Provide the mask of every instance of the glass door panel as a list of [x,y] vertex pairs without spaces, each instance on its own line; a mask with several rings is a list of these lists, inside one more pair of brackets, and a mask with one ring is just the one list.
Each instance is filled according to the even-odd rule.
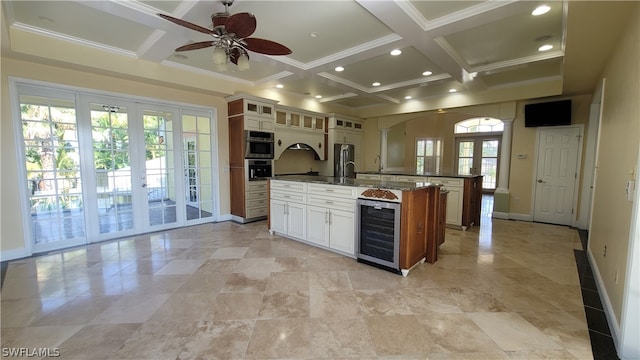
[[497,185],[499,157],[500,139],[493,137],[475,137],[471,138],[457,139],[457,175],[483,175],[483,190],[495,190]]
[[205,219],[212,217],[214,213],[212,163],[211,144],[212,144],[211,117],[209,116],[190,114],[183,114],[182,119],[184,166],[185,200],[187,221],[191,221]]
[[457,171],[458,175],[471,175],[473,170],[475,141],[458,141],[458,162]]
[[65,99],[56,97],[19,95],[20,103],[23,144],[24,148],[26,177],[30,209],[31,230],[36,252],[85,243],[84,207],[80,166],[80,153],[74,95],[70,95]]
[[145,180],[144,185],[147,192],[148,218],[150,227],[177,222],[176,191],[172,179],[175,175],[175,164],[174,160],[175,150],[173,144],[174,135],[172,113],[160,111],[144,110],[143,115],[143,121],[145,145]]
[[129,121],[126,107],[98,104],[91,103],[90,108],[90,113],[92,132],[92,139],[97,197],[99,230],[100,234],[134,230],[133,183],[129,142]]
[[483,189],[490,189],[495,190],[497,183],[498,158],[499,140],[496,139],[492,140],[482,140],[482,148],[481,171],[481,175],[483,175]]

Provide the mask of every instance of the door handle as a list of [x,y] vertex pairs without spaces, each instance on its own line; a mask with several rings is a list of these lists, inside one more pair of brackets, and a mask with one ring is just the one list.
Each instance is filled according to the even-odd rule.
[[547,183],[541,179],[538,179],[537,182],[540,183]]

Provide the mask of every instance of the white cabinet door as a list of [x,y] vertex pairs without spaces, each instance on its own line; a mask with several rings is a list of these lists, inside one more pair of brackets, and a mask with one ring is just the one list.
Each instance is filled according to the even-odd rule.
[[355,255],[354,244],[355,246],[355,215],[351,212],[336,210],[330,210],[330,248],[352,255]]
[[305,239],[306,235],[306,204],[291,203],[287,203],[287,234],[294,237],[301,239]]
[[449,192],[447,196],[446,223],[451,225],[462,226],[462,218],[463,196],[463,188],[451,187],[445,187]]
[[283,201],[277,200],[272,199],[270,207],[270,220],[271,230],[283,234],[287,234],[287,222],[286,211],[287,203]]
[[327,247],[329,247],[329,210],[325,208],[313,206],[307,206],[307,241]]

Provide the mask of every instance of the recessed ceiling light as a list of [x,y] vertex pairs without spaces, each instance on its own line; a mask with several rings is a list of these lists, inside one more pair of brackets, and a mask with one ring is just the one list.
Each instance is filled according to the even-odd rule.
[[277,84],[276,87],[277,88],[281,89],[285,87],[284,86],[283,84]]
[[404,99],[408,100],[412,99],[412,96],[405,96]]
[[316,95],[315,98],[318,99],[322,98],[322,95]]
[[432,72],[430,71],[426,71],[421,74],[424,76],[428,76],[432,75]]
[[452,88],[453,89],[449,89],[450,94],[451,93],[453,93],[457,92],[457,90]]
[[336,72],[340,72],[344,71],[344,67],[340,66],[338,66],[334,69]]
[[542,51],[541,52],[550,50],[554,47],[552,46],[554,45],[547,44],[540,46],[538,49],[538,51]]
[[401,54],[402,52],[402,51],[398,49],[395,49],[390,52],[390,54],[393,56],[397,56]]
[[533,10],[531,14],[535,16],[538,16],[546,13],[550,11],[550,7],[546,5],[541,5],[539,6]]
[[371,84],[373,85],[372,86],[376,87],[381,85],[381,83],[379,82],[375,82]]
[[309,35],[310,37],[315,38],[319,37],[319,33],[317,32],[311,32]]

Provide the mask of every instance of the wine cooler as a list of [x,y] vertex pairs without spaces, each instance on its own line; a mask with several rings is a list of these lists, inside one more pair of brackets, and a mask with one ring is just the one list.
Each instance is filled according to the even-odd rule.
[[356,253],[358,261],[399,273],[399,252],[400,230],[400,217],[401,203],[390,202],[366,199],[357,199],[357,216],[358,222],[356,244]]

